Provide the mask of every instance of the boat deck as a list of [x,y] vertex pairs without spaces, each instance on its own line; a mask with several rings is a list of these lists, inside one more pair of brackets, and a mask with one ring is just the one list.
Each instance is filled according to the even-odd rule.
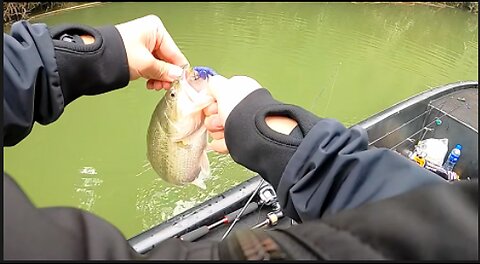
[[460,90],[437,99],[430,102],[430,106],[457,119],[460,122],[469,126],[478,131],[478,89],[474,89],[470,89]]
[[448,139],[448,151],[454,148],[457,143],[463,146],[462,155],[454,170],[461,179],[478,178],[478,86],[474,84],[467,84],[460,86],[452,86],[448,89],[427,91],[423,94],[414,97],[386,110],[378,116],[373,118],[374,122],[366,125],[371,147],[386,148],[402,153],[413,151],[414,147],[419,141],[430,138],[441,139]]
[[457,144],[463,145],[462,155],[454,170],[461,179],[478,178],[478,88],[473,88],[458,90],[433,100],[428,103],[429,115],[425,123],[431,123],[438,118],[442,120],[442,125],[431,125],[432,130],[425,134],[425,138],[448,138],[448,147],[449,151]]

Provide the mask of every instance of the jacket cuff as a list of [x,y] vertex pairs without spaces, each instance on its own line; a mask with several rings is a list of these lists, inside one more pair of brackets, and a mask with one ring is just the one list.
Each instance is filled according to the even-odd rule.
[[[118,31],[114,26],[109,26],[94,28],[83,25],[63,25],[50,28],[50,33],[53,39],[56,60],[60,78],[60,83],[66,105],[77,98],[83,95],[94,95],[103,93],[127,86],[129,81],[129,71],[126,51],[121,36]],[[94,43],[86,45],[78,38],[82,35],[89,35],[94,37]]]
[[[263,88],[254,91],[241,101],[232,111],[226,121],[225,128],[225,136],[226,144],[232,158],[238,163],[258,173],[276,188],[286,165],[300,144],[303,138],[308,132],[320,119],[320,118],[297,106],[284,104],[272,98],[268,90]],[[297,121],[298,125],[290,135],[281,134],[269,128],[265,121],[266,116],[283,116],[288,117]]]

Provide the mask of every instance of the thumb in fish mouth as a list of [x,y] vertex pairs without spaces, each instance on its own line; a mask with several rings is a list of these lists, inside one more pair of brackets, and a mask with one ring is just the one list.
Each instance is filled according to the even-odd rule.
[[250,77],[246,76],[233,76],[232,78],[228,79],[223,76],[219,75],[215,75],[208,79],[208,92],[216,99],[218,106],[218,113],[221,119],[225,122],[233,109],[246,97],[251,93],[256,90],[263,87],[254,79]]
[[216,75],[209,78],[208,79],[208,92],[213,96],[216,98],[218,97],[221,92],[221,90],[227,88],[229,79],[228,79],[221,75]]

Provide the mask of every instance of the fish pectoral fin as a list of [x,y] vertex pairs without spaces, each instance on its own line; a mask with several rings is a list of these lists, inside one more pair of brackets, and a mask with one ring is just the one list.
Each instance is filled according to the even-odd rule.
[[191,183],[196,186],[204,190],[206,189],[206,185],[202,179],[199,178],[201,177],[197,178],[193,181]]
[[206,177],[210,176],[210,166],[207,153],[208,152],[204,151],[200,159],[200,167],[201,169],[199,178],[203,176],[204,178],[208,178]]
[[205,179],[209,176],[210,176],[210,166],[208,158],[207,153],[204,151],[200,158],[200,172],[198,177],[193,181],[191,183],[204,190],[206,189]]

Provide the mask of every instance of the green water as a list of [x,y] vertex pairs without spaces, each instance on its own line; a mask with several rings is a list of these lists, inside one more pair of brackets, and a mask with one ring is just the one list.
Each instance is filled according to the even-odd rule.
[[[95,26],[120,23],[149,14],[158,15],[192,65],[209,65],[225,76],[248,75],[255,78],[279,100],[299,105],[324,117],[334,117],[349,126],[399,101],[431,87],[461,80],[478,80],[478,16],[461,10],[446,8],[441,10],[428,7],[374,4],[320,3],[111,3],[83,9],[70,11],[40,18],[35,21],[55,25],[62,23],[81,23]],[[169,185],[158,179],[146,160],[146,132],[151,114],[164,93],[146,90],[142,79],[131,83],[127,88],[99,96],[81,98],[70,104],[57,122],[46,127],[36,124],[31,134],[15,147],[4,149],[4,165],[38,206],[72,206],[91,211],[114,224],[129,238],[202,201],[215,195],[250,177],[254,174],[236,164],[229,157],[210,154],[212,174],[204,191],[192,186],[182,188]]]

